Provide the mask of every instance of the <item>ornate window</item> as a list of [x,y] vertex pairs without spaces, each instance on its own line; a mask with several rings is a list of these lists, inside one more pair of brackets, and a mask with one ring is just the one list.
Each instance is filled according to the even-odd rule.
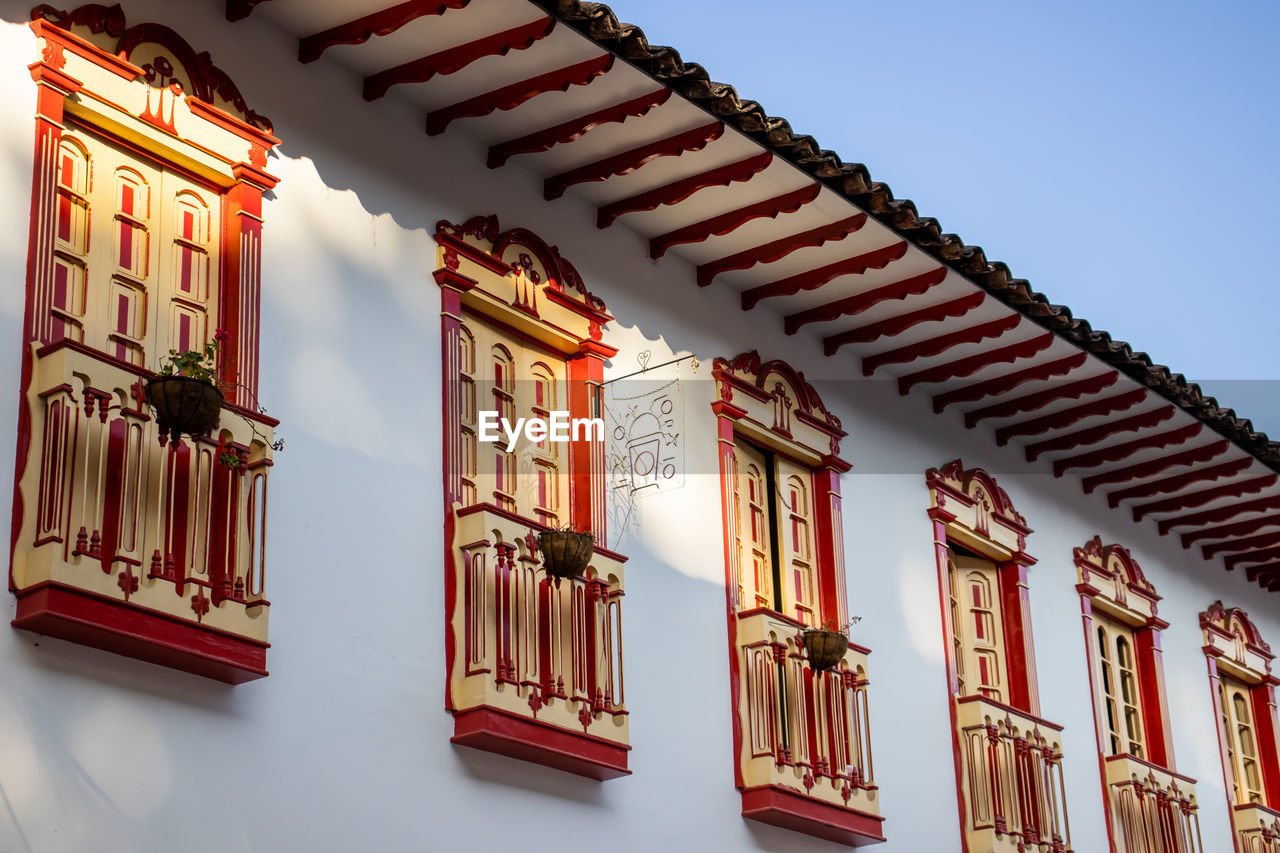
[[1027,571],[1036,561],[1025,550],[1030,529],[1002,488],[982,469],[965,469],[960,459],[925,473],[933,504],[928,512],[933,523],[947,665],[951,696],[961,827],[969,852],[1003,850],[1011,844],[1021,849],[1050,853],[1071,850],[1062,773],[1061,727],[1041,718],[1030,622]]
[[1280,759],[1275,700],[1276,677],[1271,674],[1272,652],[1246,613],[1238,608],[1225,608],[1220,600],[1200,615],[1213,702],[1219,724],[1218,736],[1237,852],[1242,853],[1272,853],[1280,836]]
[[[436,230],[441,265],[434,275],[441,288],[445,401],[445,459],[448,706],[455,718],[455,743],[509,755],[597,779],[627,774],[628,719],[624,695],[621,630],[624,558],[605,549],[603,447],[590,430],[567,428],[562,442],[554,431],[528,431],[513,444],[501,426],[494,442],[492,424],[535,420],[553,427],[557,415],[583,420],[598,417],[603,361],[617,352],[600,342],[602,325],[611,319],[603,303],[588,292],[574,268],[554,249],[523,228],[501,232],[495,217],[476,217],[459,226],[441,221]],[[567,526],[596,535],[595,554],[582,577],[556,579],[544,570],[538,534]]]
[[1157,614],[1158,595],[1128,551],[1119,545],[1104,545],[1098,536],[1074,552],[1094,701],[1101,776],[1107,810],[1107,822],[1112,853],[1141,853],[1148,850],[1149,838],[1164,838],[1169,850],[1202,851],[1194,779],[1175,773],[1164,682],[1160,634],[1167,625]]
[[[277,182],[264,171],[268,149],[277,144],[265,119],[249,110],[230,79],[172,31],[150,23],[128,28],[119,7],[88,5],[67,14],[38,6],[32,27],[40,41],[42,60],[30,66],[37,87],[36,150],[17,473],[18,505],[10,578],[19,603],[13,625],[231,682],[265,676],[267,601],[263,596],[266,490],[275,423],[256,408],[261,196]],[[203,349],[218,329],[225,330],[220,378],[228,389],[217,434],[175,441],[158,434],[145,403],[144,384],[169,350]],[[217,464],[218,457],[239,459],[235,466]]]
[[802,633],[829,621],[848,624],[841,530],[840,475],[850,468],[838,455],[843,429],[802,376],[780,361],[765,363],[753,352],[714,362],[718,398],[713,407],[718,419],[724,507],[731,680],[735,685],[735,781],[742,793],[743,816],[843,843],[862,844],[883,839],[871,755],[868,709],[867,649],[851,644],[844,660],[833,671],[814,671],[807,658]]

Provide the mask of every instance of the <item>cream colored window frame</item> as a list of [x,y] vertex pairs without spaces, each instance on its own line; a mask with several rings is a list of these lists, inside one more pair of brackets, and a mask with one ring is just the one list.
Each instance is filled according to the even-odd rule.
[[[86,155],[87,172],[83,195],[77,198],[74,189],[59,185],[58,195],[78,203],[84,214],[84,252],[58,240],[55,245],[55,259],[79,263],[83,272],[83,312],[54,309],[69,325],[79,325],[83,343],[117,357],[148,368],[155,369],[170,349],[202,349],[217,327],[218,286],[220,271],[215,236],[221,233],[221,191],[197,183],[165,164],[131,151],[91,129],[72,123],[63,132],[63,145],[77,145]],[[177,253],[185,246],[203,257],[204,294],[183,294],[178,287]],[[182,236],[178,198],[193,195],[204,207],[206,218],[198,226],[197,239],[189,240]],[[136,266],[120,265],[120,230],[123,225],[132,229],[136,239],[146,239],[145,252]],[[113,304],[120,288],[132,292],[138,301],[134,309],[141,315],[130,330],[117,328],[119,305]],[[121,211],[120,188],[123,177],[131,174],[145,185],[145,198],[135,200],[133,212]],[[185,348],[179,344],[177,306],[185,308],[200,319],[202,328],[192,328]]]
[[[464,438],[464,462],[467,440],[476,435],[474,474],[462,471],[463,490],[473,489],[476,503],[490,503],[503,510],[550,527],[559,527],[567,517],[568,473],[563,469],[567,444],[550,440],[534,444],[521,438],[511,452],[506,451],[507,437],[499,426],[499,439],[492,443],[478,442],[478,411],[495,410],[514,427],[518,418],[547,417],[552,410],[568,410],[565,358],[534,345],[481,316],[466,310],[462,314],[463,384],[461,421]],[[536,394],[539,372],[548,379],[554,396],[539,407]],[[495,353],[509,359],[509,373],[499,385],[495,376]],[[545,500],[540,499],[539,474],[544,474]],[[468,349],[474,352],[474,365],[468,364]]]
[[[957,642],[957,668],[961,695],[981,695],[1001,703],[1008,702],[1008,673],[999,585],[998,568],[989,560],[956,553],[949,548],[948,567],[952,592],[953,617]],[[978,584],[985,594],[984,601],[974,601],[973,584]]]
[[1250,688],[1229,676],[1220,674],[1220,699],[1224,739],[1227,749],[1226,761],[1232,784],[1231,799],[1236,804],[1265,803],[1265,793],[1257,742]]
[[1106,755],[1130,754],[1138,758],[1145,758],[1146,735],[1143,727],[1142,698],[1138,673],[1135,642],[1132,629],[1095,611],[1094,616],[1098,655],[1097,664],[1099,700],[1105,732]]
[[[741,438],[735,438],[735,452],[738,468],[737,486],[739,575],[742,586],[739,600],[748,606],[774,609],[806,625],[818,627],[820,609],[818,573],[816,563],[813,473],[810,469],[776,452],[766,452]],[[768,495],[770,475],[773,481],[773,493]],[[774,588],[775,571],[780,584]],[[777,539],[775,553],[773,533]]]

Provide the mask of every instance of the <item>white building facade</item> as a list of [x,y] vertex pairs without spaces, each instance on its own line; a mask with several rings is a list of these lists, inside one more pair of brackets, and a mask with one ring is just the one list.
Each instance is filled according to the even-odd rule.
[[[9,629],[0,639],[0,851],[68,851],[648,849],[821,850],[877,843],[882,851],[1279,851],[1280,761],[1268,641],[1280,637],[1273,587],[1280,579],[1280,448],[1182,380],[1088,328],[850,166],[593,5],[522,0],[130,2],[65,10],[0,3],[0,94],[10,228],[3,229],[0,384],[0,479],[12,479]],[[212,430],[161,429],[149,380],[171,357],[215,340],[221,416]],[[604,419],[606,440],[480,442],[480,412]],[[596,536],[586,574],[554,580],[544,533],[567,526]],[[814,671],[804,632],[853,621],[849,649],[829,671]]]

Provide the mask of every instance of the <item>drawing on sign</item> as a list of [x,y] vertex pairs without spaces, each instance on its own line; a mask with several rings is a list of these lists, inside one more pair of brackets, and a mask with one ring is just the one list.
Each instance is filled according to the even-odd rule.
[[[603,389],[603,406],[608,436],[608,462],[611,497],[610,528],[623,534],[632,518],[635,499],[684,485],[683,411],[679,364],[690,356],[651,368],[647,366],[652,354],[646,350],[637,357],[640,371],[606,383]],[[663,369],[671,367],[676,376]],[[692,359],[695,371],[698,362]]]

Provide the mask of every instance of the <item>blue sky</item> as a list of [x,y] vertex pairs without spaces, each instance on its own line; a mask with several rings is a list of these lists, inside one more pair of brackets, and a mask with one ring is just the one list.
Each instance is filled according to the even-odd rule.
[[1280,311],[1280,267],[1272,201],[1280,197],[1277,139],[1280,135],[1280,2],[1078,2],[819,0],[793,4],[747,0],[611,0],[618,17],[641,26],[654,44],[669,44],[723,82],[849,161],[866,163],[872,175],[969,243],[981,246],[1048,297],[1192,379],[1280,440],[1280,380],[1275,327]]

